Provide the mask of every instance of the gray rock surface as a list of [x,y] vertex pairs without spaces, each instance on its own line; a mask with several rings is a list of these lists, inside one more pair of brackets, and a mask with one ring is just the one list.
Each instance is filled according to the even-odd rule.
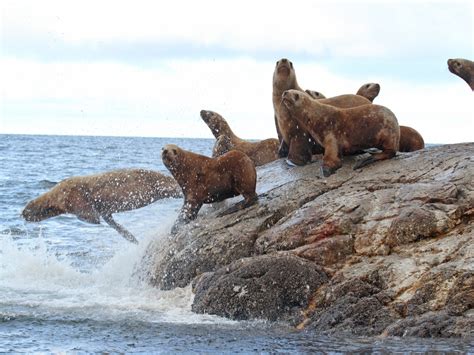
[[163,289],[186,286],[194,280],[195,294],[193,311],[216,314],[236,319],[260,318],[286,321],[298,327],[323,332],[345,331],[362,335],[473,336],[474,300],[474,143],[438,146],[410,153],[400,153],[393,159],[376,163],[355,172],[351,167],[363,156],[345,158],[342,168],[326,180],[320,177],[320,156],[316,156],[312,164],[302,167],[288,167],[282,159],[258,168],[259,203],[239,212],[219,217],[218,213],[241,198],[234,198],[219,209],[202,210],[196,220],[180,229],[167,245],[150,245],[147,257],[152,265],[147,274],[151,283]]

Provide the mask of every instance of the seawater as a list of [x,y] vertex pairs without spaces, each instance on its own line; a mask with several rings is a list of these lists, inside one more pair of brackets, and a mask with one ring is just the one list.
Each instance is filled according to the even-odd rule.
[[0,352],[61,352],[65,351],[106,352],[217,352],[221,353],[250,352],[318,352],[335,353],[353,351],[375,352],[438,351],[473,351],[472,345],[462,340],[439,340],[383,338],[329,337],[305,331],[298,331],[288,326],[260,321],[238,322],[210,315],[200,315],[190,312],[193,296],[189,287],[170,291],[162,291],[150,286],[136,276],[134,270],[141,261],[150,240],[166,243],[170,228],[182,204],[182,199],[164,199],[144,208],[115,215],[116,220],[133,233],[141,242],[138,246],[130,244],[106,224],[94,225],[81,222],[74,216],[63,215],[38,223],[27,223],[19,216],[26,203],[52,187],[56,182],[71,176],[92,174],[120,168],[144,168],[167,172],[161,161],[161,149],[165,144],[173,143],[201,154],[210,155],[213,142],[209,139],[7,135],[0,135]]

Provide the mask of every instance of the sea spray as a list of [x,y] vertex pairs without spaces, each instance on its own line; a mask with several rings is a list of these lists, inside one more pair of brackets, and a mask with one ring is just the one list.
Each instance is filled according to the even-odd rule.
[[36,318],[75,319],[89,319],[115,321],[122,320],[156,322],[189,323],[232,323],[218,317],[198,315],[191,312],[192,294],[190,287],[177,289],[170,291],[162,291],[137,278],[136,271],[151,240],[167,238],[166,227],[162,233],[141,241],[140,245],[136,246],[128,243],[123,243],[110,260],[95,270],[88,272],[83,272],[73,267],[71,260],[64,256],[60,257],[49,249],[43,238],[37,238],[27,246],[19,246],[12,237],[3,238],[0,242],[0,293],[4,296],[0,302],[1,313],[10,316],[32,316]]

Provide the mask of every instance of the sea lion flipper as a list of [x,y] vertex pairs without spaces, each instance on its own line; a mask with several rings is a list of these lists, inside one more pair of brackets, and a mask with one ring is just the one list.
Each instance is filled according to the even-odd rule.
[[106,223],[110,225],[113,228],[127,240],[132,243],[137,244],[138,244],[138,242],[136,238],[128,231],[122,226],[115,221],[111,215],[102,215],[102,217]]
[[287,143],[283,140],[281,140],[281,141],[278,152],[278,156],[281,158],[287,157],[289,153],[289,148]]

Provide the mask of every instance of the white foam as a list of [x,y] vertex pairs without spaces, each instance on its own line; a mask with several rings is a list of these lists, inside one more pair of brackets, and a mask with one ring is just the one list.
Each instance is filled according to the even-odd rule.
[[134,275],[135,265],[140,262],[150,241],[157,238],[167,239],[168,225],[163,225],[162,231],[148,237],[137,246],[127,243],[121,243],[113,256],[108,262],[89,273],[85,273],[74,267],[71,260],[48,249],[46,244],[42,238],[38,238],[27,245],[21,245],[10,237],[0,239],[0,307],[21,314],[33,313],[35,316],[85,318],[104,320],[120,320],[127,319],[151,322],[194,323],[233,323],[218,317],[191,313],[193,295],[190,287],[176,289],[169,291],[162,291],[152,287],[144,282],[140,282]]

